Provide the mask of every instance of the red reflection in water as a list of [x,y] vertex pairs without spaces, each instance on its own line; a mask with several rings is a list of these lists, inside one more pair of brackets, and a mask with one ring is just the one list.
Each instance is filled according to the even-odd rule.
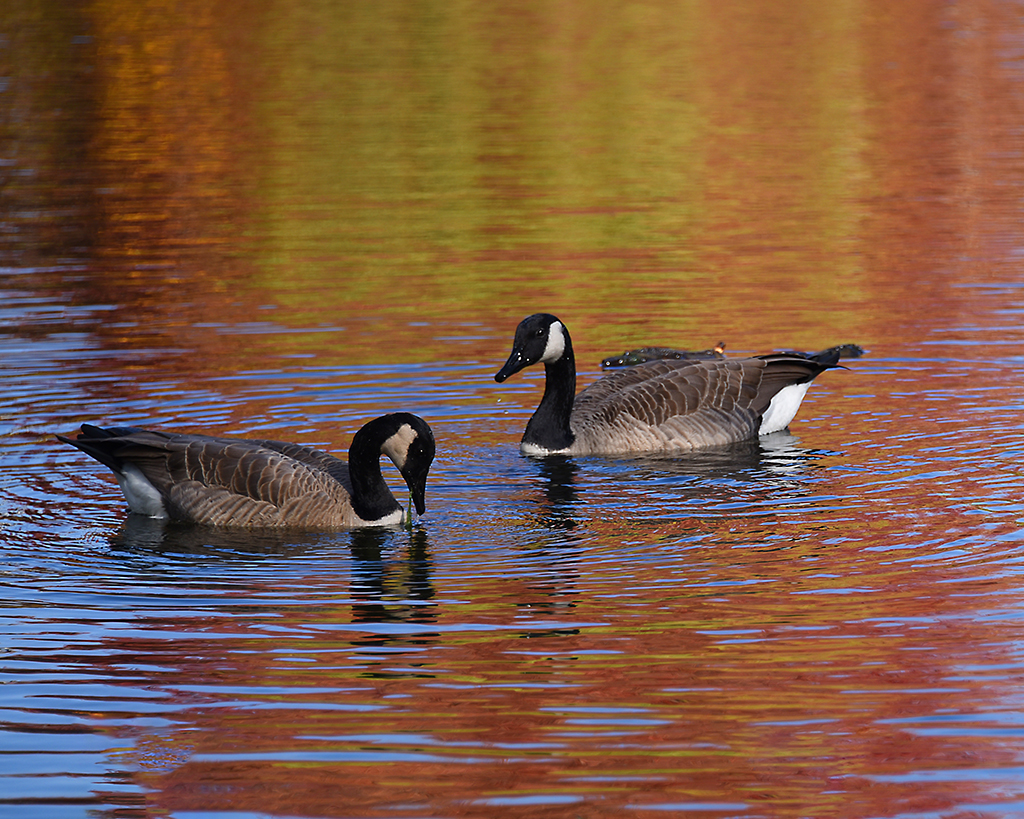
[[[595,18],[574,8],[496,4],[421,11],[347,5],[333,12],[246,3],[163,5],[94,2],[87,15],[34,23],[66,46],[79,25],[94,39],[69,59],[90,76],[47,93],[76,97],[74,133],[22,113],[35,168],[1,190],[12,216],[4,259],[54,265],[37,286],[69,292],[65,332],[87,332],[112,359],[81,364],[83,380],[111,411],[163,408],[155,394],[206,385],[229,405],[213,426],[271,417],[285,400],[253,380],[214,381],[240,371],[331,367],[460,360],[501,364],[518,318],[539,308],[559,312],[590,368],[605,354],[646,342],[703,347],[724,337],[731,351],[862,342],[873,356],[819,380],[794,427],[805,448],[826,450],[806,471],[833,467],[829,481],[787,495],[812,511],[787,519],[778,482],[726,491],[690,512],[684,490],[661,514],[641,512],[650,484],[570,476],[577,494],[511,487],[512,521],[473,520],[473,543],[506,543],[513,528],[537,529],[574,553],[510,566],[448,561],[439,573],[434,555],[463,544],[417,544],[398,559],[355,554],[368,585],[322,569],[294,579],[287,607],[251,604],[283,593],[279,579],[254,580],[207,617],[140,616],[132,632],[102,647],[157,668],[151,684],[181,706],[167,732],[128,729],[153,811],[246,811],[292,815],[393,815],[400,805],[427,815],[617,815],[632,805],[719,803],[753,815],[873,816],[951,810],[1011,793],[998,771],[1019,765],[1019,747],[996,731],[942,730],[941,717],[978,717],[989,730],[1016,696],[1015,619],[981,615],[1020,607],[1019,583],[984,567],[984,550],[1018,524],[1008,516],[978,531],[978,497],[1010,502],[1007,461],[973,397],[1000,395],[1007,377],[978,338],[1020,343],[1020,328],[995,317],[1006,296],[958,287],[1018,279],[1021,81],[1003,55],[1021,33],[1013,9],[973,2],[952,6],[909,0],[856,10],[817,4],[621,4]],[[516,440],[533,393],[487,428],[448,433],[453,446]],[[964,538],[977,553],[967,563],[936,559],[933,550]],[[488,805],[520,795],[586,798],[583,804]],[[489,385],[472,397],[489,412],[512,393]],[[722,511],[732,490],[762,514]],[[953,434],[959,456],[915,458],[948,445]],[[1002,429],[1019,422],[1007,397]]]
[[[869,565],[870,550],[836,547],[824,562],[818,541],[791,548],[728,550],[729,528],[738,541],[763,541],[759,525],[726,518],[715,534],[729,563],[746,565],[735,576],[764,582],[747,588],[704,583],[729,574],[709,553],[698,554],[704,568],[665,561],[679,580],[667,584],[663,565],[640,564],[610,586],[600,552],[616,550],[621,527],[590,545],[596,568],[572,562],[570,572],[539,582],[523,578],[451,578],[466,605],[409,606],[400,600],[431,586],[429,546],[424,542],[380,576],[377,614],[364,619],[372,599],[201,618],[186,641],[132,637],[106,645],[113,655],[168,669],[158,683],[185,707],[167,739],[142,743],[149,760],[167,758],[171,770],[141,774],[157,805],[168,810],[244,810],[309,815],[387,811],[404,804],[429,805],[431,811],[484,816],[492,810],[478,801],[516,794],[585,794],[602,811],[620,810],[625,804],[741,801],[753,809],[854,817],[946,808],[987,797],[988,785],[975,781],[884,780],[890,774],[1015,765],[1018,751],[981,733],[916,734],[926,719],[958,713],[958,702],[995,715],[1017,684],[992,670],[1002,665],[1017,628],[965,616],[992,591],[985,582],[958,585],[954,596],[942,586],[957,573],[916,563],[896,568],[888,558]],[[422,633],[360,634],[358,625],[423,623]],[[328,593],[336,578],[309,576],[295,585]],[[245,589],[245,596],[280,593],[271,585]],[[143,623],[156,631],[180,628],[173,621]],[[879,542],[893,535],[891,524],[879,523]],[[423,572],[411,583],[406,569],[418,561]],[[457,593],[441,584],[435,596],[449,599]],[[570,806],[549,808],[553,815],[574,815]],[[180,765],[182,742],[192,760]],[[1020,594],[999,604],[1020,605]],[[833,522],[836,536],[850,532]]]

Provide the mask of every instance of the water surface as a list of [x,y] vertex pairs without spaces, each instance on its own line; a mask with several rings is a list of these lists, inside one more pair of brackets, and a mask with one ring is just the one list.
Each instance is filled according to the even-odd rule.
[[[0,418],[0,674],[0,817],[201,817],[540,816],[889,817],[1012,816],[1024,805],[1021,470],[1024,449],[1021,21],[1011,4],[618,3],[603,8],[535,3],[360,4],[103,2],[65,6],[14,1],[0,13],[0,365],[4,403]],[[342,453],[365,420],[398,407],[424,415],[439,440],[424,516],[409,530],[270,534],[157,525],[130,517],[110,475],[52,437],[84,422],[134,424],[299,441]],[[597,377],[601,358],[644,343],[704,348],[724,339],[729,354],[860,342],[870,354],[818,379],[790,430],[752,443],[681,457],[524,459],[516,446],[543,384],[535,369],[495,385],[518,319],[538,309],[558,313],[573,334],[582,385]]]

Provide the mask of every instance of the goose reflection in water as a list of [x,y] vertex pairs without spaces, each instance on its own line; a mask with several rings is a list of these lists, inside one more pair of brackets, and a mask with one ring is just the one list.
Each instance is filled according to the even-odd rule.
[[556,530],[571,530],[577,527],[579,521],[576,510],[580,502],[577,480],[579,467],[575,460],[569,456],[555,455],[537,461],[539,482],[544,497],[539,499],[537,519],[544,527]]
[[734,503],[741,497],[751,503],[778,501],[805,493],[809,468],[822,457],[836,453],[804,447],[796,436],[785,430],[757,439],[685,453],[606,457],[550,456],[528,462],[536,464],[539,495],[536,499],[538,522],[547,529],[565,531],[579,528],[583,521],[607,513],[619,518],[641,510],[644,516],[676,516],[682,505],[704,507],[710,504]]
[[632,474],[642,478],[674,475],[712,482],[723,479],[757,482],[787,477],[796,477],[801,471],[823,455],[829,453],[804,447],[796,436],[788,431],[781,431],[760,438],[684,453],[670,454],[652,453],[626,458],[619,457],[598,459],[610,469],[618,465],[624,466]]
[[224,557],[233,553],[249,556],[288,557],[305,552],[337,535],[312,531],[279,529],[235,529],[186,523],[155,518],[135,513],[129,513],[116,533],[110,537],[111,546],[116,550],[141,554],[168,555],[204,555]]
[[352,599],[352,622],[357,623],[404,623],[431,624],[437,622],[436,605],[431,602],[436,594],[430,574],[432,564],[429,539],[425,529],[418,527],[408,533],[408,544],[401,552],[395,553],[395,542],[403,537],[385,529],[353,530],[350,534],[350,544],[354,562],[350,584],[350,595]]
[[346,627],[358,629],[347,642],[362,669],[359,673],[360,678],[387,680],[415,678],[433,678],[437,675],[420,664],[425,647],[438,644],[441,631],[431,629],[439,620],[438,604],[433,601],[436,593],[431,580],[431,561],[429,537],[424,529],[417,528],[408,533],[408,546],[396,552],[397,534],[383,529],[354,530],[349,535],[354,562],[350,586],[351,619]]
[[[338,543],[338,538],[348,538],[352,559],[349,586],[353,623],[407,622],[424,624],[436,621],[432,602],[435,592],[430,576],[431,561],[428,535],[421,526],[408,531],[382,527],[372,527],[340,533],[322,533],[300,530],[232,529],[167,521],[130,513],[110,541],[112,549],[143,559],[162,560],[176,556],[212,558],[229,566],[232,556],[251,562],[253,557],[265,557],[268,563],[301,557],[316,561],[319,549]],[[343,575],[338,575],[339,584],[344,583]]]

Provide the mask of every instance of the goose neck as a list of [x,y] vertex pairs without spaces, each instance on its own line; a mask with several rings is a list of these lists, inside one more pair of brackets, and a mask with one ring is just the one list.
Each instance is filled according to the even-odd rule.
[[368,522],[378,521],[401,508],[383,477],[380,465],[380,441],[370,442],[357,435],[349,451],[348,467],[351,490],[351,504],[354,512],[362,520]]
[[545,364],[545,390],[538,408],[530,420],[522,440],[523,444],[541,451],[554,452],[565,451],[573,442],[575,437],[571,429],[570,422],[576,387],[576,372],[573,352],[568,341],[564,354],[556,361]]

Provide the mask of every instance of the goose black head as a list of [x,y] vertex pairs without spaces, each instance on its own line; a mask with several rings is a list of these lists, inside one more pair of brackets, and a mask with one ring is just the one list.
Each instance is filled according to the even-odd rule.
[[571,352],[571,343],[568,332],[559,319],[554,314],[538,313],[525,318],[518,326],[514,337],[513,348],[509,359],[494,377],[496,382],[501,383],[511,375],[527,367],[537,363],[553,363],[563,358],[567,351]]
[[353,451],[358,447],[375,446],[379,454],[387,455],[396,466],[408,485],[417,514],[422,515],[425,510],[425,491],[427,475],[436,453],[435,439],[431,427],[421,418],[408,412],[398,412],[376,418],[361,429],[353,439]]
[[432,430],[422,418],[409,413],[394,413],[388,417],[394,427],[394,431],[384,442],[381,447],[381,452],[385,454],[394,462],[408,485],[418,516],[425,513],[425,489],[428,472],[436,453],[435,439]]

